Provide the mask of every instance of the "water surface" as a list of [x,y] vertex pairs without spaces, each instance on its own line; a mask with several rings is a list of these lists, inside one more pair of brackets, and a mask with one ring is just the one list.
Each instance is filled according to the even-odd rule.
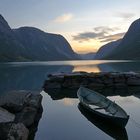
[[[76,140],[78,139],[83,140],[91,140],[95,139],[99,140],[119,139],[139,140],[140,134],[140,99],[140,89],[132,89],[128,92],[127,88],[120,91],[109,90],[109,92],[104,90],[101,92],[109,98],[116,101],[121,107],[123,107],[130,116],[126,129],[120,130],[116,128],[112,128],[112,126],[104,124],[104,123],[93,116],[92,117],[82,109],[79,106],[79,100],[77,99],[76,92],[69,91],[69,92],[64,91],[58,94],[56,93],[48,93],[42,92],[43,97],[43,114],[39,124],[38,130],[35,139],[38,140]],[[0,63],[0,94],[3,94],[8,91],[15,90],[30,90],[41,91],[44,82],[47,78],[47,75],[51,73],[69,72],[78,71],[96,72],[107,71],[118,71],[123,72],[133,71],[140,72],[140,62],[132,61],[57,61],[53,62],[29,62],[17,63],[19,62],[11,63]]]

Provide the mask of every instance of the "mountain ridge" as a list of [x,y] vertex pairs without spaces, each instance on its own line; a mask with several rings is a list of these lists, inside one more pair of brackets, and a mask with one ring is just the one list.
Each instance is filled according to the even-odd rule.
[[0,61],[44,61],[63,60],[68,60],[79,59],[78,55],[73,51],[70,45],[66,39],[61,35],[57,34],[47,33],[37,28],[33,27],[29,27],[27,26],[14,29],[11,29],[6,20],[0,15]]
[[[140,60],[140,54],[139,56],[140,52],[140,18],[136,20],[130,25],[130,26],[124,37],[123,37],[121,41],[115,48],[112,52],[108,54],[105,57],[101,58],[98,59],[118,60]],[[97,53],[99,53],[98,51]]]

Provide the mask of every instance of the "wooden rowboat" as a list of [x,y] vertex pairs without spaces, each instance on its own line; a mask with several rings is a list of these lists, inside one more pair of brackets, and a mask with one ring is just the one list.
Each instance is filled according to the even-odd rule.
[[100,94],[99,93],[89,89],[82,87],[80,87],[77,93],[78,99],[79,97],[80,102],[85,109],[87,109],[93,113],[101,117],[102,117],[112,123],[116,125],[121,127],[125,127],[128,121],[129,117],[125,111],[118,105],[114,102],[113,102],[104,96]]

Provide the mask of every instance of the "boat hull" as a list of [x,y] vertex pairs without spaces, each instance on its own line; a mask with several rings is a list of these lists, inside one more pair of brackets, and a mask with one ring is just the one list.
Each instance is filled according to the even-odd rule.
[[129,119],[129,115],[127,118],[123,118],[111,116],[101,113],[92,109],[86,105],[82,102],[80,102],[80,105],[88,111],[89,111],[94,115],[96,115],[96,117],[101,117],[99,118],[109,122],[110,123],[115,125],[119,127],[125,127]]

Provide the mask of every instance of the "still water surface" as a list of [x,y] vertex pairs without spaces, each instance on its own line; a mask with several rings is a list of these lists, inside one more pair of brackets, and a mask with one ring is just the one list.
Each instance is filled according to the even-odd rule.
[[[69,91],[69,93],[65,92],[57,94],[50,93],[48,94],[43,91],[41,93],[43,96],[43,114],[39,124],[35,139],[38,140],[94,140],[109,140],[113,139],[134,140],[140,140],[140,89],[132,89],[128,92],[129,91],[123,89],[119,92],[109,91],[105,95],[112,100],[114,100],[122,107],[123,107],[130,116],[126,129],[120,130],[111,126],[107,125],[95,118],[90,116],[83,110],[79,106],[79,101],[76,96],[76,92]],[[60,61],[56,62],[41,62],[7,63],[0,63],[0,94],[3,94],[8,91],[15,90],[36,90],[41,91],[45,79],[47,79],[47,75],[51,73],[65,72],[82,71],[92,72],[109,71],[140,71],[140,62],[124,61]],[[104,91],[101,93],[104,94]]]

